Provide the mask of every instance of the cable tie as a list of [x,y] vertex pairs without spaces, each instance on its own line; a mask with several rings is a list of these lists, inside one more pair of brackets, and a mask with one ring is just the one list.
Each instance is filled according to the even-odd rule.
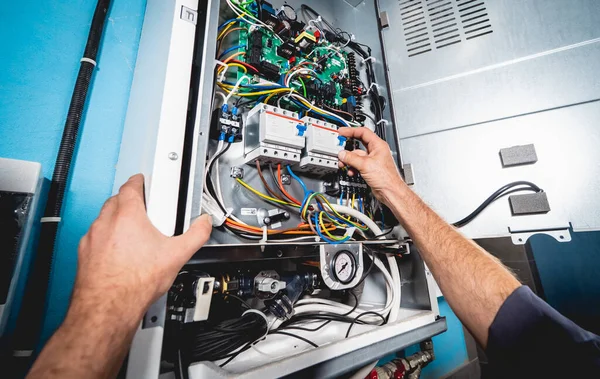
[[364,58],[362,59],[362,63],[365,64],[366,64],[366,62],[370,60],[374,63],[376,63],[376,58],[372,56],[368,56],[370,57]]
[[262,237],[259,243],[261,246],[261,252],[264,252],[265,248],[266,243],[267,245],[268,232],[268,228],[267,226],[263,226],[262,229]]
[[224,67],[224,69],[221,74],[218,80],[219,82],[223,82],[225,78],[226,73],[229,67],[227,64],[219,60],[215,60],[215,63],[220,66]]
[[85,62],[90,63],[95,67],[97,66],[97,62],[90,58],[84,57],[80,59],[81,64],[82,63]]
[[367,95],[371,92],[373,87],[377,87],[375,88],[378,89],[381,87],[375,82],[372,82],[369,87],[366,93]]
[[40,220],[41,223],[60,223],[61,221],[61,217],[42,217]]

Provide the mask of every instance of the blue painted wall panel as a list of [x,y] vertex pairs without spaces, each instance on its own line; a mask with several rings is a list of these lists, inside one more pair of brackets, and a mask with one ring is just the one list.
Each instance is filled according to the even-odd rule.
[[[51,178],[66,115],[96,2],[92,0],[74,1],[35,1],[3,2],[0,6],[0,127],[0,156],[42,162],[44,177]],[[98,214],[103,202],[110,196],[139,40],[146,0],[118,0],[113,2],[109,13],[94,79],[91,86],[87,112],[83,119],[76,158],[63,210],[63,222],[59,231],[53,272],[49,295],[49,305],[44,331],[45,340],[62,321],[67,308],[75,275],[78,242]]]

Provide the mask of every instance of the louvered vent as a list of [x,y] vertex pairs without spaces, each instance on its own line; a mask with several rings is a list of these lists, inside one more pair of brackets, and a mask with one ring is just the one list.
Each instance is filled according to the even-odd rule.
[[440,49],[492,33],[492,28],[484,0],[399,0],[401,19],[408,57],[411,57],[430,52],[436,49]]

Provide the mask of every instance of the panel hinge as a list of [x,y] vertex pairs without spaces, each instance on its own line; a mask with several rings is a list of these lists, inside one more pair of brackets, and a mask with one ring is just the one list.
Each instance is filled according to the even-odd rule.
[[389,27],[390,25],[389,21],[389,17],[387,11],[383,11],[379,13],[379,17],[380,25],[381,29],[385,29]]

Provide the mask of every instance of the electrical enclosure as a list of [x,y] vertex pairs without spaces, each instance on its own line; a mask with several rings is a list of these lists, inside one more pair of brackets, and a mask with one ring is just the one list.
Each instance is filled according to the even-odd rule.
[[[568,6],[559,1],[478,1],[444,0],[432,5],[430,1],[288,1],[301,19],[300,4],[309,5],[333,25],[354,35],[356,40],[371,47],[371,55],[365,59],[346,51],[329,53],[316,32],[303,29],[287,42],[267,35],[258,28],[243,27],[227,46],[242,45],[246,55],[238,56],[252,82],[241,86],[279,86],[279,77],[314,54],[326,59],[308,83],[294,82],[289,85],[310,99],[319,98],[338,115],[354,111],[353,93],[361,93],[364,113],[378,107],[366,96],[376,87],[383,107],[380,120],[361,120],[365,127],[382,130],[398,166],[415,179],[412,188],[449,222],[461,218],[497,187],[509,181],[530,179],[545,187],[551,208],[547,214],[512,215],[508,202],[498,202],[462,230],[469,238],[511,236],[516,244],[539,232],[569,241],[569,226],[580,230],[600,228],[598,198],[569,202],[599,182],[599,168],[588,163],[600,158],[594,144],[600,139],[594,124],[598,118],[598,82],[585,79],[594,75],[589,56],[600,55],[600,9],[596,2],[579,0]],[[184,232],[198,216],[209,211],[221,226],[234,214],[238,224],[255,226],[261,231],[289,230],[304,222],[300,214],[264,201],[241,184],[264,190],[264,179],[273,185],[269,166],[285,191],[302,198],[303,189],[285,167],[300,176],[308,192],[324,193],[330,200],[355,205],[348,193],[367,198],[369,189],[363,181],[337,172],[337,152],[350,146],[336,132],[339,123],[309,112],[310,106],[289,107],[292,91],[267,104],[260,102],[240,110],[241,128],[231,131],[232,123],[221,123],[222,137],[214,133],[214,113],[220,107],[214,91],[232,88],[244,75],[241,71],[223,72],[216,63],[219,26],[233,17],[226,1],[148,0],[115,185],[116,190],[129,175],[142,171],[145,175],[149,217],[165,235]],[[320,346],[316,349],[284,335],[270,334],[253,349],[242,352],[224,367],[209,361],[188,361],[188,377],[334,377],[361,368],[390,353],[445,331],[445,320],[439,316],[435,281],[400,227],[393,228],[385,243],[403,253],[393,257],[401,281],[395,321],[382,326],[357,325],[349,338],[345,338],[347,325],[333,323],[319,333],[297,332]],[[352,268],[350,274],[367,270],[368,255],[361,255],[363,262],[344,252],[357,242],[327,245],[321,237],[280,240],[255,233],[252,240],[223,227],[215,228],[208,244],[185,267],[209,273],[212,292],[234,284],[244,296],[271,288],[276,292],[300,280],[306,288],[334,279],[339,289],[355,282],[329,268],[341,255],[339,266]],[[135,337],[128,361],[128,377],[158,377],[165,369],[169,335],[168,296],[152,305]],[[377,309],[386,304],[385,276],[375,269],[366,279],[359,305]],[[533,144],[537,153],[535,164],[519,167],[503,167],[499,153],[503,148]],[[568,190],[555,179],[556,168],[589,167]],[[207,196],[207,165],[212,164],[213,175],[226,206],[224,211]],[[265,9],[265,23],[291,34],[297,26],[287,13],[278,20]],[[214,306],[196,285],[202,303],[193,316],[203,320]],[[335,290],[324,285],[313,294],[326,300],[337,299]],[[371,61],[377,83],[369,85],[364,69]],[[357,86],[345,86],[343,73],[357,74]],[[284,314],[288,304],[269,295],[265,304],[273,299]],[[306,261],[315,261],[324,272],[306,270]],[[213,164],[210,159],[229,141],[233,141]],[[561,78],[565,75],[580,86],[565,85]],[[365,240],[357,243],[364,249],[377,242]],[[557,136],[568,137],[570,143],[559,145]],[[222,273],[228,270],[237,272],[236,280]],[[576,149],[585,149],[590,157],[583,159]],[[274,0],[271,5],[275,11],[285,4]],[[250,66],[261,73],[252,75]]]

